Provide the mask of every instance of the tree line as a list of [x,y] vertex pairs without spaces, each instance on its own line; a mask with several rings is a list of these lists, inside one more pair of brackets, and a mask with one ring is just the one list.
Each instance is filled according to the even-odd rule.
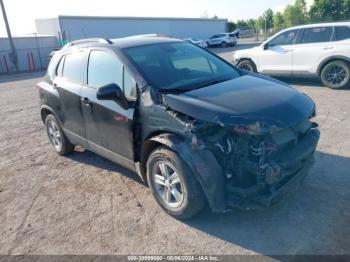
[[240,20],[236,22],[229,22],[229,30],[233,31],[238,28],[252,28],[259,32],[261,30],[265,30],[265,22],[266,24],[266,29],[271,32],[276,32],[288,27],[310,23],[327,22],[350,20],[350,0],[315,0],[309,10],[308,9],[305,0],[296,0],[294,4],[287,5],[283,12],[274,12],[270,9],[267,9],[261,16],[256,19]]

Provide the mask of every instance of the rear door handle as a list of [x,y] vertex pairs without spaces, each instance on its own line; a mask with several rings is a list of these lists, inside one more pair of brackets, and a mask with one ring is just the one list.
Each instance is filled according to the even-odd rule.
[[332,46],[327,46],[322,48],[325,50],[330,50],[335,48]]
[[58,85],[55,83],[53,83],[53,89],[56,90],[58,89]]
[[86,96],[85,98],[81,98],[81,100],[82,104],[88,107],[90,107],[92,105],[90,101]]

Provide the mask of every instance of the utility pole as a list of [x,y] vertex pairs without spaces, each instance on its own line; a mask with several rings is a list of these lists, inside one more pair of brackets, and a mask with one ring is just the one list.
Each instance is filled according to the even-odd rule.
[[14,45],[10,29],[8,22],[6,13],[4,5],[3,0],[0,0],[0,3],[4,20],[8,37],[10,44],[12,54],[11,54],[10,58],[12,62],[15,66],[15,69],[17,73],[19,70],[17,53]]
[[265,22],[264,20],[265,24],[265,42],[267,39],[267,18],[265,14],[264,17]]
[[38,40],[37,33],[34,33],[36,45],[38,56],[39,57],[40,69],[43,70],[43,67],[41,58],[41,54]]

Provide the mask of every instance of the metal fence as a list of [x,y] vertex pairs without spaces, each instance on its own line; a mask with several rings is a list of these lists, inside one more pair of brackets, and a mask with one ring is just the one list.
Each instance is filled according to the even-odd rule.
[[[54,37],[25,37],[21,38],[13,38],[16,49],[19,71],[22,72],[29,72],[43,70],[47,68],[49,61],[49,56],[52,51],[58,47],[57,39]],[[0,74],[8,74],[16,72],[15,68],[14,57],[10,48],[9,43],[7,38],[0,38]]]

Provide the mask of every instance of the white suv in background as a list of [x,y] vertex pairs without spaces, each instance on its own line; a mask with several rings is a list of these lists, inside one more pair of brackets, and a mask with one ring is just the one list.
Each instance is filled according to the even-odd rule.
[[350,86],[350,22],[339,22],[335,23],[315,24],[294,27],[281,31],[259,46],[254,48],[233,52],[233,59],[235,64],[240,68],[249,71],[259,72],[265,74],[277,76],[307,76],[320,77],[323,84],[331,88],[336,89],[344,88]]
[[207,40],[207,43],[208,47],[220,46],[221,47],[235,46],[237,43],[237,38],[235,34],[233,33],[222,33],[220,34],[214,35]]

